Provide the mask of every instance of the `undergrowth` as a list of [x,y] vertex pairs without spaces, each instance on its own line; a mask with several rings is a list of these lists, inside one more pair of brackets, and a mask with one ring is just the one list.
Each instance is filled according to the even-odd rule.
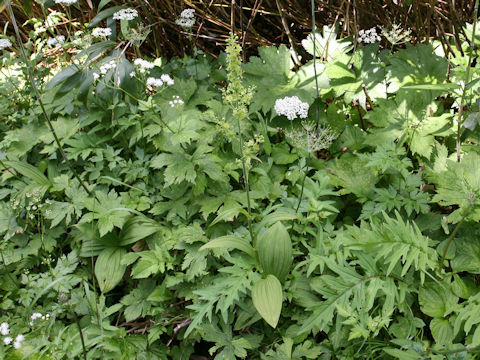
[[[387,46],[380,46],[375,29],[362,31],[360,38],[339,38],[333,26],[312,32],[301,44],[312,57],[296,67],[287,46],[258,48],[258,54],[242,64],[238,38],[232,34],[225,52],[215,59],[192,47],[192,57],[142,60],[140,47],[146,35],[132,9],[104,8],[84,30],[61,39],[51,30],[63,16],[34,20],[29,43],[5,37],[1,39],[0,110],[2,116],[0,142],[0,274],[0,357],[7,359],[198,359],[202,356],[213,359],[476,359],[480,346],[480,241],[480,195],[479,106],[480,66],[476,60],[480,43],[475,25],[465,24],[463,42],[451,48],[456,57],[446,56],[439,41],[410,46],[408,30],[399,26],[381,31]],[[190,27],[195,16],[190,10],[178,24]]]

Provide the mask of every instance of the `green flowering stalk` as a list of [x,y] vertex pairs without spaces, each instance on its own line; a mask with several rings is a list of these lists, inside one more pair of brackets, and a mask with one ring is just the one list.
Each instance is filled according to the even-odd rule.
[[248,215],[248,226],[252,242],[254,244],[254,237],[251,222],[251,210],[249,188],[249,181],[248,172],[249,166],[246,165],[251,162],[246,159],[241,128],[241,122],[248,118],[248,109],[253,93],[253,88],[246,88],[243,84],[243,71],[241,65],[241,58],[240,54],[242,50],[238,42],[238,36],[231,33],[226,46],[227,59],[226,57],[227,64],[226,68],[227,76],[227,88],[223,90],[223,102],[232,109],[233,115],[237,123],[237,134],[240,145],[240,154],[242,165],[243,174],[247,199]]
[[227,70],[227,80],[228,84],[227,89],[223,90],[223,102],[232,109],[234,117],[238,120],[243,120],[247,118],[248,112],[248,107],[251,101],[253,94],[253,88],[245,88],[242,83],[243,77],[243,71],[241,67],[241,58],[240,54],[242,50],[238,42],[238,36],[231,33],[230,37],[227,41],[227,45],[226,49],[227,57],[226,59],[227,63],[226,72]]

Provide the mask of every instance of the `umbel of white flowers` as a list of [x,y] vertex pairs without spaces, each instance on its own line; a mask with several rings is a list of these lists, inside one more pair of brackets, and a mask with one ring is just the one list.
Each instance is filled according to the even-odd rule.
[[360,30],[358,33],[358,41],[366,44],[373,43],[377,42],[381,40],[380,36],[376,34],[376,28],[372,28],[368,30]]
[[148,69],[153,69],[155,66],[155,64],[146,60],[139,58],[138,58],[134,60],[134,64],[139,67],[140,74],[141,73],[146,73],[144,72]]
[[55,37],[47,39],[47,45],[49,46],[53,46],[62,45],[65,41],[65,36],[61,35]]
[[174,80],[168,75],[166,74],[162,74],[160,78],[156,78],[152,77],[147,78],[147,85],[150,86],[155,87],[159,87],[163,86],[163,84],[170,86],[174,84]]
[[183,10],[180,16],[176,21],[176,24],[185,28],[191,28],[195,23],[194,15],[195,9],[187,9]]
[[72,5],[73,4],[77,3],[78,0],[55,0],[55,3],[58,4],[62,4],[68,6]]
[[275,103],[274,108],[275,112],[279,115],[285,115],[288,120],[293,120],[297,118],[307,118],[308,114],[309,107],[308,103],[302,101],[296,96],[289,97],[287,96],[282,99],[277,99]]
[[137,10],[130,8],[126,8],[128,9],[123,9],[118,11],[113,14],[113,19],[116,20],[125,20],[129,21],[135,19],[138,15],[138,14]]
[[10,40],[8,39],[0,39],[0,50],[4,50],[4,49],[12,46],[12,44]]
[[113,31],[109,28],[95,28],[92,32],[92,36],[95,37],[101,37],[105,38],[111,36],[112,32]]

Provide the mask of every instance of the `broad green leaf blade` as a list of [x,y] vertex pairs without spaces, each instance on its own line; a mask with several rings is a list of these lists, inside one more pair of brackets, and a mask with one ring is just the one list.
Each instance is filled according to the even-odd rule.
[[116,12],[122,9],[128,8],[125,6],[115,6],[113,7],[112,7],[102,11],[96,15],[88,26],[88,28],[93,28],[103,20],[111,16]]
[[199,250],[209,249],[232,248],[242,251],[249,255],[253,258],[255,258],[255,251],[248,241],[237,236],[231,235],[225,235],[227,236],[222,236],[214,239],[202,246]]
[[9,167],[14,168],[18,172],[26,177],[30,179],[38,185],[45,186],[51,186],[52,184],[48,178],[37,168],[25,162],[13,160],[5,161],[4,160],[4,164]]
[[289,233],[280,221],[278,221],[267,230],[260,235],[256,244],[259,262],[265,274],[271,274],[277,277],[282,283],[290,270],[293,260],[293,253],[292,244]]
[[151,235],[161,230],[161,226],[156,221],[143,216],[135,216],[128,219],[123,226],[119,236],[119,246],[125,246],[134,243]]
[[282,289],[280,282],[274,275],[268,275],[265,279],[261,279],[254,284],[252,290],[252,300],[254,305],[258,312],[267,323],[274,328],[276,327],[281,313],[283,296]]
[[430,328],[432,335],[435,340],[436,344],[441,345],[446,345],[451,344],[454,339],[453,327],[448,320],[440,318],[433,318],[430,323]]
[[95,275],[98,281],[99,286],[102,293],[106,293],[113,289],[121,280],[127,267],[121,263],[122,257],[126,254],[126,250],[122,248],[114,248],[110,247],[103,250],[98,257],[95,264]]
[[45,90],[49,90],[62,83],[63,83],[69,79],[73,78],[74,79],[77,74],[79,74],[80,71],[79,67],[75,65],[71,65],[62,70],[57,74],[49,81],[45,87]]

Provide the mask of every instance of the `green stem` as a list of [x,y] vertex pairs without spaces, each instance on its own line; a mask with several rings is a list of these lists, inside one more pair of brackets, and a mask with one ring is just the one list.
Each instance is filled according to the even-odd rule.
[[253,233],[251,219],[251,206],[249,190],[249,186],[248,171],[245,164],[245,160],[243,150],[243,141],[241,133],[240,120],[241,119],[237,118],[237,123],[239,140],[240,144],[240,153],[241,157],[243,174],[245,181],[245,185],[247,201],[248,218],[247,219],[248,223],[248,227],[251,239],[253,245],[255,245],[254,235]]
[[10,0],[6,0],[7,7],[10,15],[16,36],[21,52],[24,61],[27,69],[27,73],[33,89],[37,100],[41,108],[43,115],[47,122],[49,129],[52,134],[61,154],[68,167],[69,167],[73,174],[80,184],[89,195],[91,195],[91,192],[72,166],[65,153],[58,137],[54,129],[49,116],[47,113],[43,103],[32,72],[20,35],[15,16],[12,9]]
[[[316,99],[319,99],[320,96],[319,91],[318,77],[317,73],[316,62],[316,40],[315,35],[316,31],[315,10],[315,4],[314,0],[311,0],[312,25],[313,50],[313,62],[315,82],[316,94]],[[319,115],[318,102],[316,105],[316,121],[315,132],[317,132],[319,124]]]
[[463,112],[464,103],[467,91],[466,86],[470,80],[470,70],[472,62],[474,46],[475,36],[476,30],[476,26],[478,15],[479,0],[476,0],[475,3],[474,14],[474,18],[472,32],[472,37],[470,45],[471,46],[471,50],[468,56],[468,62],[466,70],[465,79],[465,83],[463,87],[462,95],[461,100],[459,107],[457,125],[456,149],[457,155],[457,162],[460,162],[461,154],[461,132]]
[[78,329],[81,341],[83,353],[83,358],[86,360],[87,360],[86,349],[83,333],[78,317],[72,309],[69,309],[73,317]]
[[305,182],[306,176],[307,178],[307,173],[306,169],[302,180],[301,187],[301,191],[300,195],[298,199],[298,203],[296,208],[296,212],[297,214],[302,200],[303,196]]

